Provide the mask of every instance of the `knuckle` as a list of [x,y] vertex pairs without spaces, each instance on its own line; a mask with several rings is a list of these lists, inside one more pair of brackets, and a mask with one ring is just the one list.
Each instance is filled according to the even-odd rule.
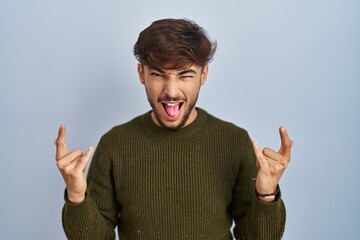
[[73,179],[77,178],[76,177],[76,174],[72,171],[73,172],[69,172],[69,176]]
[[71,177],[71,172],[72,172],[70,168],[64,168],[63,172],[67,175],[70,175]]
[[281,160],[280,163],[283,169],[285,169],[288,165],[288,161],[284,160]]
[[70,172],[72,173],[69,173],[70,178],[73,179],[77,179],[78,177],[78,173],[74,171]]
[[79,155],[83,155],[83,153],[81,149],[79,148],[77,148],[73,150],[73,154],[74,152],[75,154],[81,156]]
[[62,162],[60,161],[59,160],[56,164],[58,168],[58,169],[63,170],[64,168],[64,166]]
[[281,167],[283,166],[277,165],[276,165],[273,172],[273,175],[275,175],[280,172],[281,172],[283,168]]

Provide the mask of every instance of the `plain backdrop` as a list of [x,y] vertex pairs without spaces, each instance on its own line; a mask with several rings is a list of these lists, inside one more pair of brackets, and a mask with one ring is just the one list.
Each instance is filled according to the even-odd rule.
[[210,68],[208,80],[201,90],[198,105],[218,117],[247,129],[253,139],[257,140],[262,147],[268,146],[277,150],[280,145],[278,127],[284,124],[295,143],[292,154],[292,161],[280,182],[288,214],[284,239],[296,240],[341,239],[360,239],[360,162],[359,156],[360,112],[360,0],[311,0],[293,1],[289,0],[259,1],[182,1],[32,0],[0,0],[0,239],[66,240],[61,224],[64,183],[55,163],[55,148],[53,142],[57,135],[58,126],[64,122],[68,128],[68,148],[96,146],[102,134],[114,126],[126,122],[150,109],[144,90],[138,79],[132,49],[140,31],[156,20],[162,18],[188,18],[194,20],[208,31],[209,36],[218,42],[218,50]]

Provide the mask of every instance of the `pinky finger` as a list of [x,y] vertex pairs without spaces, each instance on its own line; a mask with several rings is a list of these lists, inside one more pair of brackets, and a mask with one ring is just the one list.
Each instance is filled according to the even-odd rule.
[[77,164],[75,168],[76,170],[80,170],[84,172],[85,172],[86,166],[88,162],[93,151],[93,147],[91,146],[85,153]]
[[256,164],[258,168],[259,168],[265,164],[266,164],[265,156],[263,155],[262,151],[256,141],[253,141],[253,146],[256,158]]

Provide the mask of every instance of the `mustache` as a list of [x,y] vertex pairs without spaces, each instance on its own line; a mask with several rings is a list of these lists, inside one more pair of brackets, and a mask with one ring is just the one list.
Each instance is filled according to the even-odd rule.
[[170,97],[170,96],[166,94],[167,95],[162,96],[157,99],[157,102],[168,101],[184,101],[187,99],[179,96],[174,97]]

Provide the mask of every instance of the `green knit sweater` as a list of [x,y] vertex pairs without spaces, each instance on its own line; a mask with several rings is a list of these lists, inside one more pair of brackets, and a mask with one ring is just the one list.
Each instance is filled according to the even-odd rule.
[[66,200],[63,210],[63,227],[68,238],[77,240],[86,239],[92,240],[115,239],[115,227],[118,226],[119,240],[174,240],[178,239],[215,240],[232,239],[230,228],[235,221],[234,235],[236,239],[280,239],[284,231],[285,219],[285,208],[280,196],[274,203],[264,203],[255,196],[255,178],[257,174],[255,158],[250,138],[245,130],[211,116],[202,109],[198,109],[198,116],[193,123],[177,131],[169,131],[154,125],[149,112],[111,130],[102,137],[97,147],[89,169],[87,196],[81,204],[72,204]]

